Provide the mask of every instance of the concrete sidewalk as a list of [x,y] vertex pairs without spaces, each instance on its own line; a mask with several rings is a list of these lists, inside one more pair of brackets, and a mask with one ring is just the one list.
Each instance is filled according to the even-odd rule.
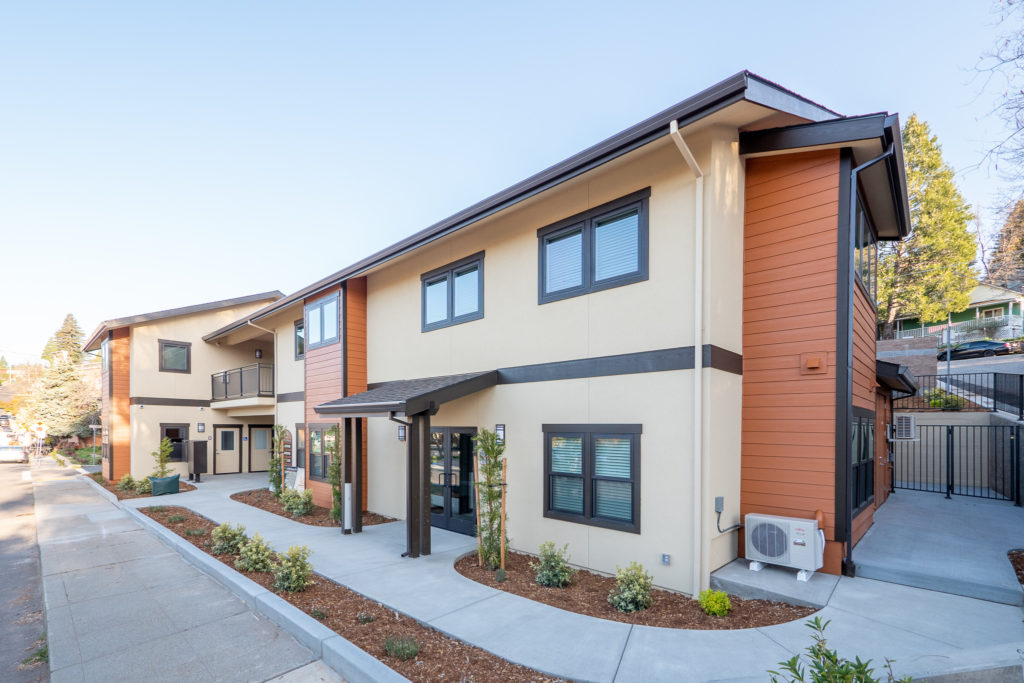
[[[472,538],[436,529],[432,533],[433,555],[416,559],[401,558],[405,545],[404,522],[365,527],[362,534],[342,536],[338,529],[308,526],[229,499],[230,492],[266,486],[266,474],[216,476],[204,481],[197,491],[160,498],[159,504],[185,506],[214,521],[244,524],[248,533],[260,532],[277,551],[294,544],[306,544],[314,551],[311,560],[319,573],[439,630],[508,659],[543,672],[575,680],[602,681],[668,681],[767,680],[765,672],[810,645],[809,631],[803,622],[736,631],[692,631],[629,625],[575,614],[492,589],[462,577],[452,568],[456,558],[476,547]],[[870,658],[880,666],[886,657],[896,660],[895,671],[920,677],[999,666],[1020,666],[1017,648],[1024,647],[1024,626],[1021,608],[870,580],[842,578],[819,615],[832,621],[826,633],[830,644],[844,656]],[[123,501],[134,508],[156,504],[152,499]]]
[[133,520],[127,512],[107,500],[84,477],[62,478],[63,471],[50,459],[34,464],[35,506],[42,570],[52,681],[263,681],[285,676],[288,681],[339,681],[337,675],[280,628],[254,612],[222,586],[200,572]]

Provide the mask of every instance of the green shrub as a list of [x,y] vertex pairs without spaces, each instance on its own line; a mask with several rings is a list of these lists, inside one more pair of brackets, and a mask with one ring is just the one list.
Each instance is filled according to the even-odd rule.
[[358,622],[365,625],[373,622],[375,617],[371,614],[366,612],[359,612],[356,617]]
[[507,574],[506,570],[499,568],[495,573],[495,578],[497,582],[501,583],[507,580]]
[[117,484],[117,489],[121,491],[125,491],[134,490],[136,486],[136,482],[135,481],[130,474],[125,474]]
[[732,609],[731,603],[728,594],[724,591],[717,591],[709,589],[702,590],[697,598],[700,606],[705,613],[711,616],[726,616]]
[[271,456],[269,460],[268,467],[270,489],[275,497],[280,498],[283,486],[282,471],[282,455],[286,430],[284,426],[280,425],[274,425],[272,435],[272,447]]
[[313,608],[310,612],[311,616],[321,621],[327,618],[327,614],[325,611],[318,608]]
[[143,477],[143,478],[136,480],[134,488],[135,492],[139,494],[147,494],[152,492],[152,487],[150,479],[147,477]]
[[188,529],[184,532],[186,536],[202,536],[206,534],[205,529],[197,528],[192,529]]
[[273,567],[274,582],[274,590],[289,592],[297,592],[302,591],[312,585],[312,566],[308,560],[311,551],[308,547],[304,546],[291,546],[285,554],[279,558],[279,563]]
[[[882,679],[875,677],[873,669],[869,667],[871,660],[863,661],[857,656],[853,662],[839,656],[837,651],[828,649],[824,635],[824,631],[831,621],[822,622],[820,617],[815,617],[806,624],[813,632],[813,643],[807,647],[805,655],[794,655],[791,659],[778,663],[785,674],[769,669],[772,683],[826,683],[839,682],[862,683],[880,683]],[[892,670],[892,660],[886,659],[887,681],[892,682],[898,680],[905,683],[912,680],[908,675],[896,680]]]
[[213,548],[214,554],[238,554],[240,545],[247,540],[245,533],[245,527],[242,525],[233,526],[229,523],[223,523],[214,529],[211,534],[212,539],[214,543]]
[[310,513],[313,508],[312,491],[308,489],[302,492],[292,489],[285,489],[282,493],[280,500],[283,508],[294,517],[302,516]]
[[185,521],[185,516],[178,514],[168,516],[167,521],[170,523],[179,523]]
[[234,566],[242,571],[259,572],[269,572],[272,568],[273,551],[258,532],[239,546],[239,557]]
[[331,488],[332,506],[329,511],[329,518],[336,523],[341,523],[343,514],[342,481],[342,460],[339,453],[339,430],[335,425],[325,437],[325,449],[330,457],[330,461],[327,467],[328,479]]
[[413,638],[408,636],[398,637],[388,636],[385,641],[385,651],[390,655],[404,661],[412,659],[418,654],[420,647],[419,643]]
[[153,512],[156,512],[161,513],[166,511],[167,510],[167,506],[150,506],[148,509]]
[[[475,452],[479,455],[479,470],[477,480],[475,484],[479,502],[478,516],[479,558],[483,566],[490,570],[495,570],[503,564],[502,545],[502,495],[508,491],[503,485],[502,479],[505,445],[494,432],[483,428],[473,439]],[[504,547],[510,546],[506,528]]]
[[632,561],[627,568],[617,568],[616,582],[617,586],[609,593],[608,600],[611,605],[621,612],[634,612],[648,608],[652,602],[651,594],[652,578],[644,569],[642,565]]
[[151,453],[156,463],[152,476],[159,478],[167,477],[173,474],[170,464],[170,458],[173,453],[173,445],[168,437],[164,437],[160,442],[158,450]]
[[561,588],[569,585],[576,571],[568,566],[567,544],[560,549],[556,548],[553,542],[549,541],[540,545],[539,552],[539,561],[530,563],[531,568],[535,570],[535,582],[543,586]]

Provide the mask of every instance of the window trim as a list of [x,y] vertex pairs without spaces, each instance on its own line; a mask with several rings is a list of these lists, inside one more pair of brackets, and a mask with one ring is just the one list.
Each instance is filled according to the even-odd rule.
[[[162,441],[165,436],[165,431],[167,427],[183,429],[184,435],[183,442],[187,442],[189,440],[190,428],[190,424],[186,423],[159,423],[160,441]],[[187,462],[187,455],[186,453],[187,447],[183,444],[180,458],[169,458],[170,462]]]
[[984,319],[991,318],[1006,317],[1005,307],[1001,305],[996,307],[981,310],[980,318]]
[[295,442],[293,451],[294,455],[294,467],[306,469],[306,427],[305,423],[296,423],[295,428]]
[[[302,319],[294,321],[293,328],[294,360],[301,360],[305,358],[306,343],[305,334],[305,315]],[[303,352],[299,354],[298,347],[298,333],[301,326],[303,333],[302,341],[303,339]]]
[[[851,520],[873,504],[874,500],[875,480],[875,441],[877,437],[874,433],[877,428],[877,420],[875,412],[855,405],[852,410],[850,447],[851,451],[850,464],[850,496]],[[858,454],[854,451],[853,436],[861,425],[870,425],[872,438],[867,448],[867,458],[863,460],[858,460]],[[868,471],[871,476],[865,475],[865,479],[870,482],[864,499],[857,504],[857,471],[859,467]]]
[[[543,517],[637,534],[641,534],[641,444],[642,424],[542,424],[544,454],[543,475]],[[595,481],[626,481],[595,476],[593,443],[595,438],[603,436],[623,437],[628,436],[631,440],[630,478],[632,502],[632,520],[628,522],[599,517],[595,513]],[[583,491],[583,515],[551,509],[551,437],[556,435],[583,436],[583,465],[582,469]]]
[[[162,339],[158,339],[159,369],[160,372],[166,372],[184,374],[191,374],[191,351],[192,343],[188,342]],[[171,346],[182,347],[186,349],[186,369],[183,370],[179,369],[167,368],[164,363],[164,347]]]
[[[484,250],[476,253],[427,272],[421,275],[421,332],[426,332],[484,318]],[[477,293],[479,305],[478,310],[459,316],[454,316],[454,285],[455,271],[464,270],[473,265],[477,266]],[[427,284],[439,281],[443,275],[447,285],[447,314],[444,319],[430,323],[426,322],[427,306]]]
[[877,278],[878,254],[878,246],[879,240],[870,211],[862,198],[858,187],[857,199],[857,210],[855,210],[855,217],[863,214],[867,226],[873,239],[869,245],[873,253],[874,259],[869,259],[869,277],[874,280],[875,292],[871,291],[870,282],[865,282],[861,274],[861,265],[858,261],[858,255],[865,248],[857,244],[859,240],[858,234],[859,226],[853,225],[852,236],[854,244],[851,250],[852,266],[855,281],[860,286],[861,290],[873,309],[877,310],[877,296],[878,282]]
[[[339,291],[305,305],[303,318],[304,330],[305,352],[307,353],[311,350],[338,343],[341,339],[342,310],[340,305],[341,299]],[[337,314],[337,324],[332,338],[324,339],[324,323],[323,308],[332,303],[336,306]],[[314,344],[310,342],[308,318],[313,310],[320,316],[320,328],[321,340]]]
[[[537,230],[538,242],[538,305],[575,297],[648,280],[649,276],[649,200],[652,188],[649,187],[566,218]],[[597,222],[614,214],[629,210],[635,206],[638,210],[638,271],[598,281],[595,279],[596,269],[593,233]],[[546,244],[553,239],[578,229],[582,229],[582,251],[583,281],[580,286],[548,293],[546,289]]]
[[[323,482],[329,482],[328,468],[329,464],[329,455],[326,449],[325,434],[335,427],[339,427],[339,440],[343,440],[344,437],[338,423],[308,423],[306,433],[307,478],[312,481]],[[313,431],[317,431],[321,433],[321,448],[323,452],[318,457],[322,458],[322,475],[318,476],[313,476],[312,460],[314,456],[309,447],[311,443],[310,435]],[[339,457],[343,457],[341,453],[339,447]]]

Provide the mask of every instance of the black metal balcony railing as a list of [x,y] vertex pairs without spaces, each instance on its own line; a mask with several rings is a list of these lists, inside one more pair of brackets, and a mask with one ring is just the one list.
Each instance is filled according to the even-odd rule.
[[255,363],[245,366],[229,370],[211,375],[211,396],[213,401],[257,397],[274,397],[274,364]]

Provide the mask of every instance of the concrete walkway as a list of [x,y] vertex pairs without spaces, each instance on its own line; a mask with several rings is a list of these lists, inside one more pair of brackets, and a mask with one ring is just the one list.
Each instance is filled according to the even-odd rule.
[[1024,548],[1024,509],[1007,502],[957,496],[947,499],[942,494],[898,489],[876,513],[873,525],[853,551],[858,576],[1021,606],[1024,594],[1007,556],[1009,549]]
[[337,681],[341,679],[284,631],[254,612],[221,585],[200,572],[133,520],[129,514],[107,500],[83,476],[67,480],[54,461],[45,458],[34,465],[35,501],[52,681],[250,681],[254,680]]
[[[159,504],[186,506],[216,522],[244,523],[249,534],[259,531],[277,551],[299,543],[313,548],[312,562],[319,573],[448,634],[517,663],[568,679],[594,681],[671,681],[766,680],[766,671],[810,645],[809,631],[803,622],[736,631],[692,631],[629,625],[575,614],[486,587],[460,576],[452,566],[460,555],[475,548],[474,539],[434,528],[432,556],[414,559],[400,557],[405,548],[404,523],[365,527],[362,534],[342,536],[338,529],[308,526],[229,499],[230,492],[266,486],[266,474],[225,475],[204,480],[197,491],[160,498]],[[886,656],[896,660],[895,671],[920,677],[987,667],[1020,665],[1017,648],[1024,647],[1024,626],[1021,608],[871,580],[842,578],[819,615],[832,621],[827,632],[829,643],[847,657],[870,658],[880,665]],[[154,504],[152,499],[124,501],[136,508]]]

